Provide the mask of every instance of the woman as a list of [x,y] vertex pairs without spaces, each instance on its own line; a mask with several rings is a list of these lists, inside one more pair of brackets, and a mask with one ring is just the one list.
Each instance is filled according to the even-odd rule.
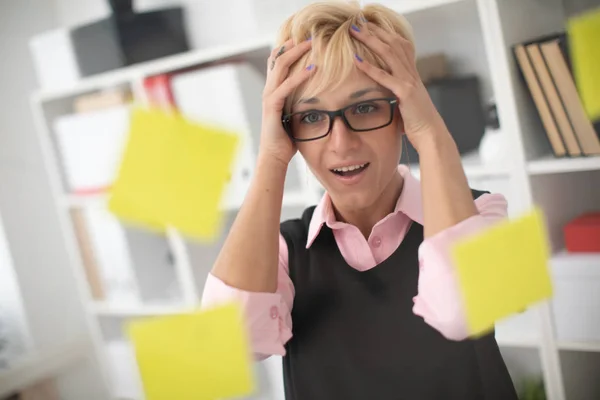
[[[462,399],[516,399],[515,391],[492,333],[479,339],[468,339],[465,320],[449,257],[449,245],[459,238],[485,228],[506,217],[506,203],[502,195],[470,191],[456,146],[416,72],[413,40],[409,25],[401,16],[383,6],[371,5],[361,8],[353,3],[327,2],[307,6],[287,20],[280,31],[279,45],[268,60],[267,80],[263,97],[263,122],[259,155],[252,184],[207,282],[204,295],[204,305],[237,298],[243,304],[255,354],[260,359],[273,354],[284,355],[285,390],[287,399]],[[289,161],[298,150],[327,191],[319,204],[306,210],[301,218],[279,223],[285,177]],[[419,153],[422,182],[413,178],[405,166],[398,166],[405,136]]]

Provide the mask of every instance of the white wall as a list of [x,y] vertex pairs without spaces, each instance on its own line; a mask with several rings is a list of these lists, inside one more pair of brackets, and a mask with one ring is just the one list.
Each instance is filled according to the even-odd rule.
[[[47,0],[0,0],[0,54],[1,58],[0,91],[0,211],[12,255],[34,345],[41,350],[51,348],[70,337],[87,333],[83,307],[79,300],[74,279],[68,266],[69,260],[62,241],[57,212],[53,202],[32,117],[29,98],[37,84],[28,45],[31,36],[45,30],[54,28],[57,22],[54,4]],[[100,400],[96,388],[98,368],[91,364],[91,368],[81,368],[71,377],[60,381],[61,388],[73,398]],[[54,335],[47,334],[50,327]]]

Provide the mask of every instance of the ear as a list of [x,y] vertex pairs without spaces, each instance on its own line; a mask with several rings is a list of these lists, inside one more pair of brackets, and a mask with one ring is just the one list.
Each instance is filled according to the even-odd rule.
[[402,117],[398,112],[398,131],[403,137],[405,134],[405,129],[404,122]]

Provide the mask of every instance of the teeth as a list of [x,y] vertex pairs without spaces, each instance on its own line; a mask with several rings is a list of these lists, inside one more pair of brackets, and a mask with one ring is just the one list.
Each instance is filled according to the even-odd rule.
[[365,162],[365,164],[349,166],[347,167],[334,168],[333,170],[337,172],[345,172],[352,171],[357,169],[362,168],[367,164]]

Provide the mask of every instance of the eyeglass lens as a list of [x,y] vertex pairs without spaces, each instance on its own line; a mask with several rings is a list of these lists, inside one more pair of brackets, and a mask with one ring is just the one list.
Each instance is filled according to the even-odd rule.
[[[371,100],[358,103],[349,107],[344,110],[344,115],[350,128],[357,131],[377,129],[389,123],[392,117],[392,109],[388,100]],[[307,110],[309,111],[295,113],[291,117],[291,132],[294,138],[302,140],[317,138],[326,135],[330,127],[330,117],[327,112],[315,110]]]

